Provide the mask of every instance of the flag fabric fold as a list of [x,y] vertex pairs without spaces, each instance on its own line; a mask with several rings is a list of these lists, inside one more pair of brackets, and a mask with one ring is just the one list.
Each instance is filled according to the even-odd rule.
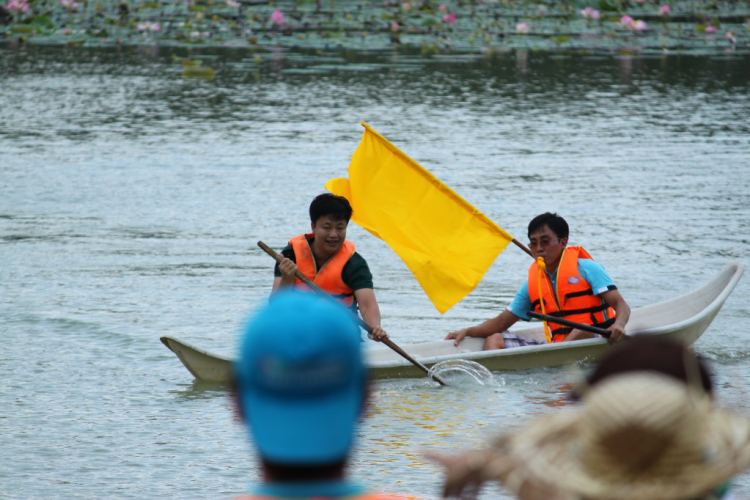
[[353,209],[353,221],[387,243],[405,263],[439,312],[444,313],[470,293],[478,284],[495,259],[514,238],[430,173],[363,122],[365,130],[362,140],[353,155],[348,170],[349,178],[330,179],[326,184],[326,189],[349,200]]

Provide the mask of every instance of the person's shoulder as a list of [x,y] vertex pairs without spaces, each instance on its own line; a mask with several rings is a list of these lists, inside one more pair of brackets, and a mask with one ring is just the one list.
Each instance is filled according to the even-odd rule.
[[362,266],[369,267],[366,260],[360,253],[355,250],[354,252],[347,263],[357,267]]
[[591,287],[597,295],[612,289],[617,289],[616,285],[605,269],[602,265],[590,259],[578,259],[578,270],[580,275]]
[[357,252],[355,251],[347,262],[342,270],[342,278],[345,284],[352,288],[354,291],[365,288],[374,289],[373,277],[368,265],[364,258]]
[[592,259],[578,258],[578,264],[579,268],[586,270],[594,271],[595,272],[604,271],[605,269],[603,265],[597,262]]

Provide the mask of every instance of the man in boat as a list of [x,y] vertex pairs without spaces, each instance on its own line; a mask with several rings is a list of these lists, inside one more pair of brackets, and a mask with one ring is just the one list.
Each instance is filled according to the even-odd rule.
[[[607,329],[611,332],[609,343],[617,343],[625,337],[624,329],[630,315],[630,308],[602,266],[594,261],[585,249],[578,246],[567,247],[569,230],[567,222],[559,215],[547,212],[536,217],[528,225],[529,247],[535,259],[542,258],[545,269],[541,270],[537,259],[529,269],[527,282],[520,288],[511,304],[499,315],[478,325],[450,333],[445,339],[453,339],[456,346],[467,336],[485,338],[484,350],[542,344],[547,342],[518,336],[505,331],[520,319],[529,321],[528,312],[533,311]],[[592,338],[596,334],[549,323],[551,342],[558,342]]]
[[352,316],[344,307],[315,295],[283,291],[248,322],[241,340],[239,361],[234,365],[232,395],[239,417],[247,426],[260,462],[261,482],[247,495],[235,500],[306,500],[310,499],[347,500],[408,500],[404,497],[369,492],[346,478],[346,468],[355,438],[358,422],[364,416],[370,393],[368,375],[358,328]]
[[346,198],[329,193],[325,193],[316,197],[312,202],[309,209],[312,233],[300,235],[293,238],[281,253],[284,258],[281,263],[277,263],[274,270],[273,292],[296,285],[302,289],[308,289],[295,275],[297,270],[320,286],[356,314],[359,309],[363,319],[374,329],[370,337],[377,341],[389,337],[382,328],[379,308],[373,289],[373,278],[366,261],[359,253],[355,252],[355,243],[346,240],[346,230],[352,214],[352,207]]

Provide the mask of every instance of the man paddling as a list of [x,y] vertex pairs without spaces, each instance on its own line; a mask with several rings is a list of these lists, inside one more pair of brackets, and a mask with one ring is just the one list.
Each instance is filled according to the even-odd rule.
[[[478,325],[450,333],[445,340],[453,339],[456,346],[466,337],[485,337],[484,350],[542,344],[546,342],[517,336],[505,331],[520,319],[529,321],[528,312],[533,311],[607,329],[611,332],[609,343],[617,343],[625,337],[624,329],[630,315],[629,307],[602,266],[595,262],[582,247],[567,247],[569,230],[567,222],[560,216],[548,212],[535,217],[528,226],[529,246],[535,259],[542,258],[544,270],[537,260],[530,267],[527,281],[517,293],[512,303],[499,315]],[[551,342],[569,341],[594,337],[595,334],[550,323],[548,332]]]
[[314,282],[355,313],[359,310],[363,319],[374,329],[370,337],[376,340],[389,337],[381,326],[380,310],[373,289],[373,278],[366,261],[359,253],[355,252],[355,243],[346,240],[346,230],[352,215],[351,205],[346,198],[325,192],[314,199],[309,208],[312,233],[299,235],[291,239],[288,245],[280,252],[284,258],[281,263],[277,263],[274,269],[273,293],[286,287],[298,286],[302,289],[308,289],[295,275],[297,270]]
[[240,357],[234,368],[234,382],[233,399],[241,419],[247,426],[261,463],[261,482],[248,495],[235,500],[310,500],[314,499],[343,500],[405,500],[409,498],[368,492],[362,487],[346,479],[346,467],[355,437],[358,422],[364,415],[369,394],[369,382],[357,325],[352,315],[339,305],[311,294],[282,292],[248,322],[240,346]]

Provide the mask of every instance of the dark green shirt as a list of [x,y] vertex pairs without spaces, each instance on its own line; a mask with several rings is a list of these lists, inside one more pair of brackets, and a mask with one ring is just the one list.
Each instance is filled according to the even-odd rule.
[[[361,289],[373,289],[373,278],[365,259],[360,254],[355,251],[354,253],[344,266],[341,275],[342,281],[354,291]],[[293,248],[290,244],[282,250],[281,254],[296,263],[296,258]],[[279,269],[279,264],[277,263],[274,268],[274,277],[281,277],[281,273]],[[308,241],[312,245],[314,238]]]

